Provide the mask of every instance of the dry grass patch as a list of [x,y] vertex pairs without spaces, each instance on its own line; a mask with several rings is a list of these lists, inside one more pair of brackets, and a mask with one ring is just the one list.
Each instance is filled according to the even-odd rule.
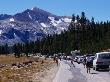
[[[0,82],[26,82],[33,81],[33,75],[37,74],[35,73],[43,72],[45,70],[49,69],[50,66],[54,64],[52,60],[50,59],[45,60],[43,59],[40,58],[37,63],[36,61],[37,59],[32,57],[30,58],[25,57],[17,58],[13,57],[15,56],[0,56],[0,64],[4,64],[8,65],[2,68],[0,68]],[[26,62],[31,60],[32,61],[33,61],[31,65],[18,68],[17,66],[12,66],[12,63],[19,63],[17,62],[21,63]],[[43,64],[42,61],[42,59],[43,60]]]

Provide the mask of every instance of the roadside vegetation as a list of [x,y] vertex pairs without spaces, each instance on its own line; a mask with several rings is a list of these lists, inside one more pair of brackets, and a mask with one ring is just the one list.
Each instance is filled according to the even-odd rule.
[[42,75],[43,76],[39,76],[41,75],[40,73],[46,72],[44,71],[49,70],[52,65],[54,65],[53,61],[50,59],[46,60],[43,58],[34,57],[30,57],[28,58],[24,56],[25,57],[16,58],[13,56],[12,55],[10,56],[1,55],[0,58],[0,82],[33,82],[34,78],[36,81],[39,81],[39,77],[43,77],[44,77],[42,73]]

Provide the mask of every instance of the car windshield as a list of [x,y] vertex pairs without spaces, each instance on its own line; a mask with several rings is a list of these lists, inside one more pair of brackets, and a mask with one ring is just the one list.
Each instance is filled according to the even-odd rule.
[[99,58],[106,59],[110,59],[110,53],[106,53],[108,54],[103,54],[99,55]]
[[76,53],[77,56],[80,56],[82,54],[80,53]]

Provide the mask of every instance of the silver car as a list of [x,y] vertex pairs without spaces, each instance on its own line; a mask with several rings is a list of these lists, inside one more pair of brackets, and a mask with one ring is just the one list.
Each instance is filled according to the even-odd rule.
[[110,64],[110,52],[99,52],[101,53],[96,53],[95,57],[93,61],[93,69],[95,70],[102,69],[109,68]]

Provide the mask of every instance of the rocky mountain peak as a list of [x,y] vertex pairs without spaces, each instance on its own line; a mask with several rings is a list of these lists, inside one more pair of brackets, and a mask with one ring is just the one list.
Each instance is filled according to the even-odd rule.
[[20,43],[24,43],[28,41],[37,41],[35,40],[40,39],[44,37],[49,34],[49,35],[51,34],[52,35],[57,33],[59,34],[62,32],[60,31],[68,30],[68,27],[71,21],[71,18],[70,17],[62,16],[58,16],[44,10],[40,9],[36,7],[35,7],[31,9],[28,9],[20,13],[18,13],[12,16],[8,15],[2,15],[1,14],[0,19],[2,19],[2,21],[0,21],[0,44],[4,44],[8,43],[8,44],[12,45],[19,42]]

